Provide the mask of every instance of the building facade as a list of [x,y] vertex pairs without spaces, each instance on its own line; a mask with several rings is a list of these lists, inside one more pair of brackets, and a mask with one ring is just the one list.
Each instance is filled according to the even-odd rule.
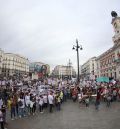
[[116,71],[115,56],[115,50],[113,46],[112,48],[111,48],[98,57],[97,58],[97,69],[99,70],[99,74],[96,76],[99,77],[103,76],[111,78],[116,78]]
[[111,14],[112,16],[112,20],[111,25],[112,23],[113,27],[115,33],[113,37],[112,38],[113,42],[113,46],[108,50],[102,54],[98,57],[97,57],[96,61],[97,59],[97,77],[103,76],[111,78],[118,79],[120,80],[120,17],[118,17],[116,12],[113,11]]
[[114,35],[112,39],[113,39],[115,52],[115,57],[116,71],[116,79],[120,80],[120,18],[117,14],[117,13],[113,11],[111,14],[112,14],[112,20],[111,24],[113,25],[114,33]]
[[3,62],[4,55],[4,51],[0,49],[0,76],[2,74],[2,70]]
[[76,73],[73,67],[71,66],[58,65],[54,68],[53,72],[53,75],[60,78],[66,78],[64,77],[71,79],[71,78],[76,76]]
[[28,74],[29,72],[29,60],[28,59],[17,54],[9,53],[4,53],[4,55],[2,67],[2,74],[5,76],[13,76],[14,75],[19,76],[23,74]]
[[93,57],[91,58],[87,61],[81,66],[81,79],[89,80],[94,79],[96,78],[97,68],[96,57]]

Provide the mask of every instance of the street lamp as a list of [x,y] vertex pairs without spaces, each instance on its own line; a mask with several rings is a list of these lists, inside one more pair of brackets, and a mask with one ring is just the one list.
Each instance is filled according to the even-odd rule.
[[83,50],[82,45],[80,45],[78,44],[78,40],[76,38],[76,47],[74,44],[72,49],[77,51],[77,64],[78,70],[77,83],[81,82],[80,81],[79,72],[79,49],[82,50]]

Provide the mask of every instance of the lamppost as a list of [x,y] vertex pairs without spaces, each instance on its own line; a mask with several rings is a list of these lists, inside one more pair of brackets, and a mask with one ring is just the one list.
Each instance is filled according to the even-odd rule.
[[80,81],[79,72],[79,49],[82,50],[83,48],[81,47],[83,46],[78,44],[78,40],[76,38],[76,47],[74,44],[72,49],[77,51],[77,64],[78,70],[77,83],[81,82]]

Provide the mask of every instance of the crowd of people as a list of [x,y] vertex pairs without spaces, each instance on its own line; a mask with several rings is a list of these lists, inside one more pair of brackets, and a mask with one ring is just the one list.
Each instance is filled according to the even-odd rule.
[[96,110],[98,110],[101,102],[105,102],[107,107],[110,107],[111,103],[115,101],[120,100],[120,91],[119,82],[112,83],[107,83],[101,82],[103,83],[98,83],[95,81],[88,81],[80,82],[79,84],[70,80],[65,80],[49,78],[44,78],[46,79],[30,81],[25,82],[21,80],[11,80],[13,79],[0,80],[0,119],[1,129],[5,129],[5,127],[7,123],[6,119],[6,117],[7,119],[9,114],[12,121],[13,120],[20,118],[27,117],[33,115],[34,115],[39,112],[42,114],[42,113],[47,112],[47,109],[51,114],[54,110],[59,111],[61,110],[61,106],[63,102],[67,101],[67,99],[72,99],[74,103],[75,101],[76,103],[77,99],[80,105],[84,105],[87,107],[94,102]]
[[47,78],[45,79],[40,80],[28,81],[27,83],[23,83],[25,82],[21,80],[1,80],[0,83],[0,117],[1,129],[3,129],[7,122],[6,121],[6,117],[8,118],[9,113],[10,115],[11,120],[13,120],[24,117],[28,117],[30,115],[34,115],[39,112],[42,114],[43,113],[48,109],[51,114],[53,111],[54,110],[60,111],[61,110],[61,106],[63,102],[70,98],[70,92],[69,83],[68,85],[67,81],[62,81],[59,79],[55,79]]
[[95,106],[95,107],[98,111],[101,102],[102,102],[106,103],[106,107],[110,107],[112,102],[119,101],[120,101],[120,85],[119,81],[109,82],[110,83],[103,82],[99,83],[95,81],[86,81],[86,84],[85,82],[84,86],[81,87],[78,94],[78,98],[80,105],[81,103],[86,105],[86,107],[89,107],[90,104],[94,102]]

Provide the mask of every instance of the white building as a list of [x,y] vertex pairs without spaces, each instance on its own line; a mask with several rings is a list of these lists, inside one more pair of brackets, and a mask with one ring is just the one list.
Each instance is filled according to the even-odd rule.
[[112,39],[113,39],[115,51],[115,56],[116,70],[116,79],[119,79],[120,81],[120,17],[118,17],[117,13],[113,11],[111,14],[112,16],[112,20],[111,25],[112,23],[113,27],[115,33]]
[[7,76],[18,75],[25,74],[29,73],[29,63],[28,59],[17,54],[9,53],[5,53],[4,56],[2,68],[2,71],[3,75]]
[[54,68],[53,73],[54,75],[60,78],[67,77],[75,77],[76,73],[73,67],[71,66],[58,65]]
[[91,58],[87,61],[81,66],[81,75],[82,79],[87,79],[87,80],[91,79],[95,79],[97,72],[97,68],[96,57],[93,57]]

